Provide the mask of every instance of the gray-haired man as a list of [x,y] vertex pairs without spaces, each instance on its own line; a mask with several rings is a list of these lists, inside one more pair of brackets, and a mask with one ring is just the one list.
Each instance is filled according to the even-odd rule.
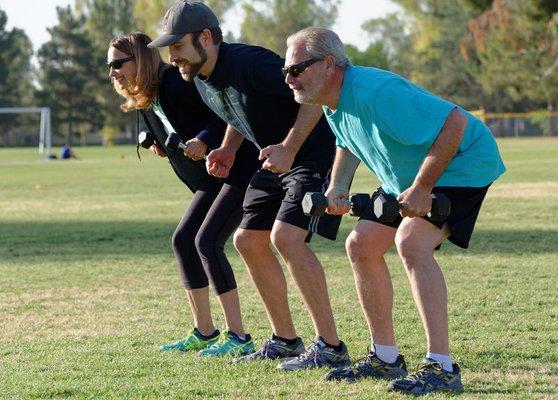
[[[286,79],[298,102],[322,105],[327,119],[337,138],[337,151],[330,185],[326,192],[329,214],[342,214],[349,211],[348,189],[358,164],[362,161],[383,183],[374,196],[391,197],[400,211],[392,221],[375,214],[371,201],[347,240],[346,247],[354,273],[357,290],[373,341],[373,351],[364,359],[349,367],[331,371],[326,378],[332,380],[353,380],[368,376],[394,379],[388,389],[413,394],[423,394],[434,391],[459,391],[463,389],[458,365],[452,363],[449,351],[446,286],[442,272],[434,257],[434,250],[446,239],[463,248],[467,248],[483,199],[489,187],[505,170],[492,134],[484,124],[461,108],[434,95],[395,74],[377,69],[351,66],[344,52],[342,43],[334,32],[321,28],[307,28],[289,37],[285,71]],[[428,351],[423,365],[416,374],[406,376],[406,365],[396,346],[392,317],[393,290],[384,255],[394,243],[405,267],[428,340]],[[442,221],[427,216],[432,206],[432,193],[445,195],[451,202],[451,215]]]

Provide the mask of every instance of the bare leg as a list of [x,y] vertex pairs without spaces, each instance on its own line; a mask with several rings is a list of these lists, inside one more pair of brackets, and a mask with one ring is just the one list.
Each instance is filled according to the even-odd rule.
[[288,303],[287,292],[287,285],[285,277],[280,265],[277,259],[270,248],[270,231],[260,231],[254,230],[238,229],[234,237],[234,243],[248,268],[251,277],[264,304],[269,321],[275,334],[286,339],[293,339],[297,337],[293,323]]
[[446,226],[441,230],[422,218],[405,218],[397,231],[395,240],[398,252],[405,266],[410,283],[414,299],[419,311],[426,333],[428,344],[428,351],[440,354],[449,354],[449,343],[447,305],[447,294],[445,281],[441,270],[433,255],[435,247],[450,234]]
[[317,335],[321,336],[327,343],[337,346],[340,342],[338,337],[331,307],[329,300],[325,276],[322,266],[311,249],[307,245],[304,240],[308,233],[306,230],[281,221],[276,221],[272,231],[272,239],[273,243],[281,255],[298,287],[304,302],[310,313],[314,326]]
[[206,336],[211,335],[216,330],[211,316],[209,298],[209,290],[207,286],[203,288],[186,290],[187,295],[194,320],[194,325],[197,327],[201,334]]
[[222,294],[217,297],[223,312],[225,319],[226,326],[229,331],[233,332],[241,338],[245,338],[245,332],[243,327],[238,294],[237,289],[234,289]]
[[394,242],[396,229],[371,221],[361,220],[346,240],[346,248],[353,270],[356,288],[362,309],[368,324],[372,340],[375,344],[388,345],[395,345],[392,314],[393,302],[393,291],[390,274],[385,261],[384,255]]

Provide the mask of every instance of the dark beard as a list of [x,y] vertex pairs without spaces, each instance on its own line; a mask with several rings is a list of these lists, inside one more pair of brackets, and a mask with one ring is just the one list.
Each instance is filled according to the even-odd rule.
[[187,74],[181,74],[184,80],[188,81],[192,81],[198,75],[200,70],[207,60],[207,54],[205,50],[202,46],[198,39],[192,44],[200,57],[200,61],[195,63],[189,63],[190,68],[190,72]]

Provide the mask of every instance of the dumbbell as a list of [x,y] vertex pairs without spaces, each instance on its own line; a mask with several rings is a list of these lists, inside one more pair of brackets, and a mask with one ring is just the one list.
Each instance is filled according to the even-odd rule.
[[138,135],[138,141],[141,147],[148,149],[154,144],[154,138],[150,132],[148,131],[140,131]]
[[[328,205],[327,199],[323,193],[319,192],[307,192],[304,196],[302,202],[303,213],[308,216],[323,216]],[[365,193],[359,193],[351,196],[349,201],[351,206],[350,216],[360,216],[366,207],[366,206],[370,200],[370,196]]]
[[[181,141],[180,137],[177,133],[173,132],[171,132],[168,136],[165,142],[165,146],[170,149],[173,150],[178,150],[179,147],[183,150],[187,149],[186,148],[186,145]],[[207,160],[207,158],[206,154],[202,157]]]
[[[395,220],[399,214],[400,204],[394,195],[382,193],[378,195],[374,201],[374,213],[380,222],[391,222]],[[432,204],[430,212],[427,215],[432,222],[440,222],[446,220],[451,211],[451,203],[445,194],[441,193],[434,193],[431,195],[432,199]]]

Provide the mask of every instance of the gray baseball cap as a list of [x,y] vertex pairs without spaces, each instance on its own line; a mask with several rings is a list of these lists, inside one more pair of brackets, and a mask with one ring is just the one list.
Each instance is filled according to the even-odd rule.
[[181,0],[174,4],[166,13],[163,20],[163,33],[147,45],[151,48],[156,47],[166,47],[178,41],[187,33],[200,31],[207,28],[211,28],[219,26],[219,22],[216,16],[210,8],[201,2],[193,2],[185,0]]

